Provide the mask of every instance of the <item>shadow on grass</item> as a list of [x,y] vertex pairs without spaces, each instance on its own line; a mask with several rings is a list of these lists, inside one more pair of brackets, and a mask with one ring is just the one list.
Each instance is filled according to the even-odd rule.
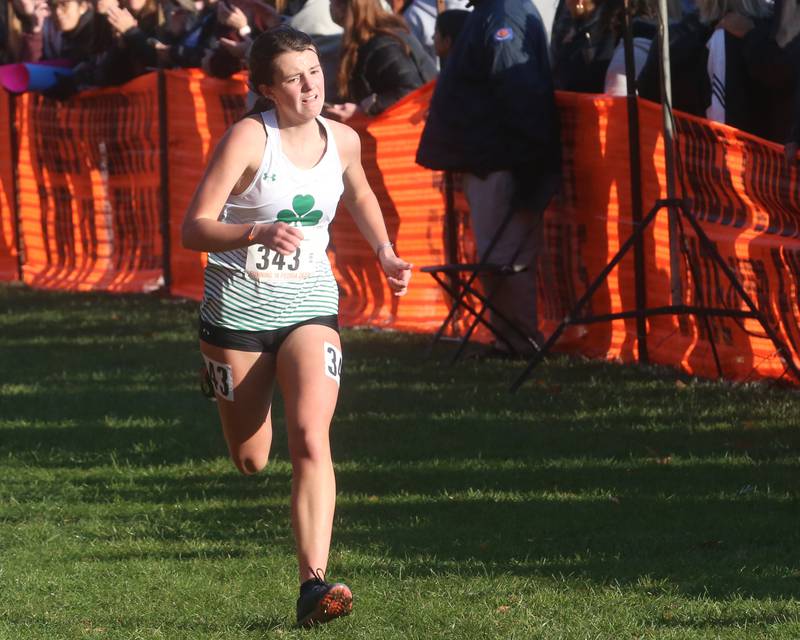
[[[334,547],[375,556],[386,571],[401,566],[403,575],[424,577],[432,574],[547,576],[564,576],[588,579],[603,584],[637,585],[643,575],[668,582],[671,588],[693,595],[795,598],[800,581],[796,561],[796,504],[762,497],[712,499],[677,496],[620,496],[587,498],[577,494],[570,496],[528,496],[509,501],[481,497],[423,496],[402,504],[385,504],[380,498],[354,503],[343,493],[337,511]],[[188,543],[212,546],[199,556],[236,557],[251,553],[254,541],[291,550],[288,527],[289,505],[265,507],[260,499],[241,496],[231,506],[204,506],[160,514],[147,503],[124,516],[114,516],[115,527],[133,529],[137,539],[179,545]],[[161,549],[133,555],[161,559],[170,556]],[[261,498],[282,495],[267,485]],[[181,550],[172,557],[191,558],[192,553]],[[101,547],[93,546],[92,557],[99,553],[105,557]],[[410,473],[409,488],[417,481]]]
[[791,619],[795,617],[793,612],[787,611],[786,613],[772,614],[765,612],[755,612],[747,614],[728,614],[716,617],[712,620],[696,620],[674,617],[662,617],[656,622],[655,627],[673,630],[688,630],[694,632],[718,633],[722,629],[744,629],[761,628],[776,625],[784,625]]
[[[374,558],[383,571],[400,565],[404,574],[562,576],[647,589],[674,589],[691,595],[796,597],[800,579],[795,550],[800,542],[797,481],[800,438],[794,419],[796,396],[787,392],[709,384],[681,387],[670,372],[557,359],[544,363],[525,391],[511,397],[505,389],[520,367],[509,362],[465,363],[457,370],[421,360],[427,338],[351,331],[345,334],[347,365],[333,436],[340,493],[334,546]],[[17,505],[2,509],[5,523],[24,522],[43,496],[73,506],[109,505],[108,518],[140,539],[166,542],[167,550],[140,551],[135,557],[170,557],[169,545],[180,546],[171,557],[236,557],[248,553],[263,521],[272,541],[288,549],[288,465],[281,463],[255,479],[192,470],[192,461],[207,465],[226,455],[214,407],[196,392],[197,355],[191,306],[144,298],[64,297],[21,292],[24,322],[2,317],[1,349],[14,365],[0,372],[0,455],[8,467],[0,496],[13,495]],[[273,452],[282,462],[288,458],[284,429],[277,426]],[[32,484],[20,470],[44,473]],[[27,315],[45,314],[39,330]],[[207,552],[184,548],[193,543],[212,546]],[[265,631],[286,621],[262,620]],[[128,552],[93,550],[106,558]]]

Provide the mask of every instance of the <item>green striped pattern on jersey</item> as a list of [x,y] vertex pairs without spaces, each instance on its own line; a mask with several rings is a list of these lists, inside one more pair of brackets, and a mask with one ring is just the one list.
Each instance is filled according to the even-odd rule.
[[338,287],[329,266],[326,262],[320,266],[315,274],[305,280],[276,283],[260,282],[249,277],[245,272],[207,264],[204,278],[205,290],[200,312],[201,319],[217,326],[235,330],[260,331],[278,329],[319,316],[338,315]]

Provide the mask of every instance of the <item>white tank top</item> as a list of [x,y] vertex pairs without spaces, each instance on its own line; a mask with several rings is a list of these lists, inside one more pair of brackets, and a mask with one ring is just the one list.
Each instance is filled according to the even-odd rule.
[[299,169],[283,154],[275,110],[261,113],[267,136],[267,141],[259,170],[243,193],[229,196],[219,218],[223,223],[242,224],[284,222],[300,229],[305,236],[298,250],[290,256],[283,256],[259,244],[228,251],[209,253],[205,276],[205,291],[200,313],[203,319],[218,326],[242,330],[267,330],[280,328],[318,316],[338,314],[338,290],[326,253],[329,238],[328,227],[334,216],[343,190],[342,167],[337,147],[329,125],[322,116],[317,118],[326,135],[326,149],[320,161],[310,170]]

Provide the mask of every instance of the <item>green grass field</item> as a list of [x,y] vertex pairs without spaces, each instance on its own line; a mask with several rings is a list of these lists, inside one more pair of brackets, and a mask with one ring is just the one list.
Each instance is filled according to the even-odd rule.
[[589,639],[680,638],[795,639],[800,637],[800,429],[798,393],[759,385],[736,386],[702,381],[682,383],[672,371],[554,357],[545,362],[516,396],[506,392],[521,363],[469,360],[454,368],[446,366],[447,346],[432,360],[423,359],[428,337],[364,331],[344,331],[345,373],[332,436],[340,492],[329,576],[349,582],[356,596],[353,616],[307,632],[293,628],[296,570],[288,514],[290,471],[279,401],[272,463],[257,477],[241,478],[227,460],[214,405],[197,392],[196,303],[139,296],[46,293],[0,285],[0,636],[3,640],[104,638],[181,640],[325,637],[353,639]]

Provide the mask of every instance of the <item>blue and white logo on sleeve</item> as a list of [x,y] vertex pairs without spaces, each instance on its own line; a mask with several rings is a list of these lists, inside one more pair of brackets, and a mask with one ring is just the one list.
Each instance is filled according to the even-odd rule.
[[513,39],[514,33],[512,29],[506,27],[502,27],[495,32],[494,37],[494,41],[500,42],[509,41]]

